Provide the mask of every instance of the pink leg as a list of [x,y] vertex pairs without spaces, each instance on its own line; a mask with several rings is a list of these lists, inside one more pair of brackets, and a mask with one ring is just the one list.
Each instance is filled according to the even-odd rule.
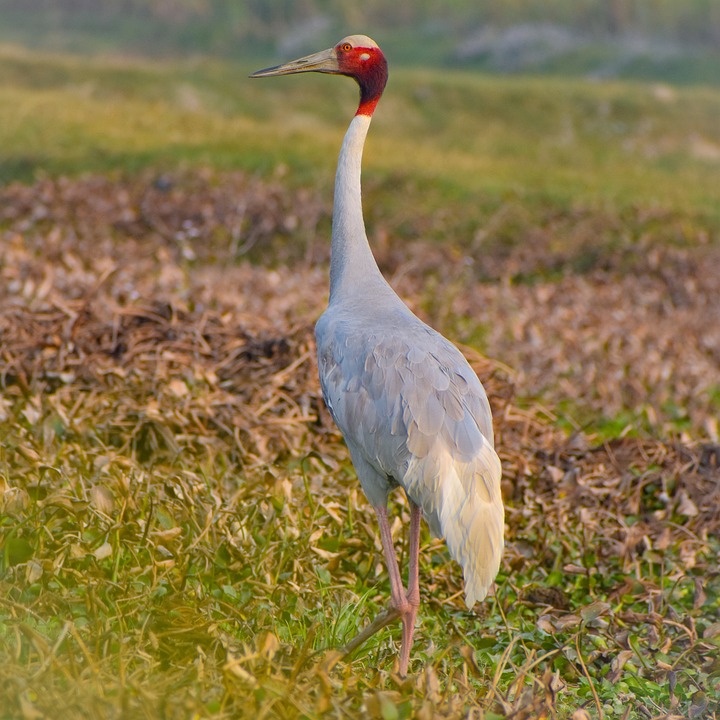
[[409,560],[408,587],[407,598],[410,603],[419,605],[419,552],[420,528],[422,513],[421,508],[410,500],[410,508],[411,516],[410,520],[409,549]]
[[413,639],[416,618],[420,602],[419,591],[419,549],[420,531],[421,509],[409,499],[411,516],[409,539],[409,552],[408,585],[405,597],[405,611],[401,616],[403,627],[400,658],[399,662],[401,675],[406,676]]
[[399,609],[404,605],[406,598],[393,542],[386,508],[379,506],[375,508],[379,524],[380,531],[383,550],[388,571],[391,588],[391,601],[392,605]]
[[391,602],[389,607],[355,638],[343,648],[344,653],[348,654],[358,647],[376,632],[399,617],[403,626],[399,666],[400,675],[405,676],[408,668],[410,652],[412,645],[415,621],[419,604],[418,562],[421,510],[411,501],[410,549],[408,587],[407,593],[403,587],[399,568],[390,530],[386,508],[381,506],[375,507],[380,529],[382,544],[391,586]]

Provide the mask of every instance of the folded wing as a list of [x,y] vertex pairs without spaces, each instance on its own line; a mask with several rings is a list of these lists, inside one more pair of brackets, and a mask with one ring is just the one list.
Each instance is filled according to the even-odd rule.
[[451,555],[464,569],[466,601],[469,607],[484,598],[498,570],[503,547],[504,514],[500,491],[501,465],[494,449],[491,412],[484,388],[462,354],[449,341],[419,321],[409,327],[404,323],[402,334],[370,327],[365,333],[345,332],[341,321],[328,328],[325,321],[318,324],[317,333],[321,383],[327,405],[347,442],[365,492],[373,503],[382,502],[392,484],[400,484],[413,502],[420,506],[433,534],[445,538]]

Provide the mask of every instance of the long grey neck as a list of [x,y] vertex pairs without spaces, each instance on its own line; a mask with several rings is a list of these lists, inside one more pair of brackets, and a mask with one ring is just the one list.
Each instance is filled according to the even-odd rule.
[[330,304],[351,296],[361,290],[370,298],[370,291],[389,288],[378,268],[367,239],[363,218],[361,196],[361,164],[363,147],[372,117],[365,115],[356,115],[351,122],[344,138],[339,157],[336,175],[333,214],[330,277]]

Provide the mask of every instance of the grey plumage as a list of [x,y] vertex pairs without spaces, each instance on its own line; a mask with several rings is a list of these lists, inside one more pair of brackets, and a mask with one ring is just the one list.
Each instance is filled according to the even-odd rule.
[[503,512],[500,494],[500,464],[494,449],[490,408],[485,391],[464,357],[449,341],[418,319],[384,282],[371,284],[371,291],[329,306],[316,325],[319,369],[324,399],[346,441],[363,490],[373,506],[385,506],[388,492],[397,486],[403,487],[411,501],[420,506],[434,536],[445,537],[452,555],[464,568],[467,605],[484,598],[498,569],[503,543]]

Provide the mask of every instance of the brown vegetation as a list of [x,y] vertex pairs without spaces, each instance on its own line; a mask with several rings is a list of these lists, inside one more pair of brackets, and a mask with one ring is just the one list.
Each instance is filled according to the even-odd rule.
[[[179,517],[194,494],[198,503],[185,524],[152,530],[150,542],[182,565],[183,553],[204,552],[208,568],[225,542],[237,577],[245,577],[240,549],[252,541],[242,523],[256,511],[305,539],[296,547],[300,563],[318,564],[350,589],[372,543],[373,524],[348,472],[345,449],[323,406],[316,377],[312,325],[325,303],[327,247],[313,229],[327,224],[327,206],[306,192],[291,193],[242,175],[201,174],[114,182],[96,177],[0,188],[0,419],[8,452],[18,453],[0,487],[0,502],[8,516],[27,519],[35,501],[40,513],[67,506],[76,483],[42,463],[56,443],[95,447],[87,501],[100,519],[122,513],[129,534],[148,535],[139,521],[146,486],[99,479],[109,463],[168,468],[179,455],[191,454],[196,468],[220,455],[234,464],[212,481],[187,470],[147,480]],[[618,682],[628,661],[644,679],[671,688],[663,717],[678,717],[677,678],[687,663],[703,670],[706,686],[686,688],[682,707],[711,712],[718,625],[701,621],[716,612],[717,559],[712,539],[720,533],[720,454],[716,414],[720,340],[718,247],[708,243],[655,247],[648,236],[582,272],[571,272],[579,251],[553,252],[552,237],[578,234],[578,244],[587,243],[582,221],[557,218],[527,244],[493,246],[491,233],[469,249],[379,244],[379,257],[403,296],[449,333],[478,333],[452,318],[475,318],[489,361],[466,349],[486,385],[494,409],[508,511],[508,540],[499,610],[509,614],[512,601],[529,610],[547,638],[569,637],[547,656],[565,651],[578,677],[596,681],[610,662],[609,682]],[[150,627],[167,663],[211,640],[225,688],[211,678],[212,655],[195,683],[210,682],[230,715],[248,709],[239,698],[286,683],[288,689],[271,712],[291,717],[309,709],[356,712],[358,690],[367,713],[381,716],[410,692],[372,684],[310,660],[307,649],[280,643],[265,614],[242,621],[238,634],[247,644],[221,639],[214,624],[203,625],[203,637],[183,635],[200,619],[172,617]],[[522,665],[512,658],[513,639],[480,705],[519,717],[555,717],[568,674],[541,670],[535,649]],[[428,717],[454,717],[479,701],[468,684],[468,673],[482,675],[470,645],[461,645],[465,677],[440,688],[434,664],[418,677],[412,708]],[[24,717],[41,717],[63,693],[56,685],[41,699],[25,691],[53,665],[56,650],[25,629],[32,649],[16,654],[13,675],[2,680],[16,691]],[[643,410],[649,432],[625,432],[608,440],[560,430],[557,420],[564,403],[587,417]],[[25,627],[13,582],[64,573],[63,567],[24,556],[21,547],[4,582],[7,622]],[[426,604],[439,607],[459,592],[457,572],[447,562],[426,572]],[[533,569],[586,581],[580,601],[571,588],[522,585]],[[638,662],[638,643],[682,653],[676,664]],[[322,543],[347,521],[348,512],[359,515],[358,536],[331,548]],[[667,581],[690,592],[689,614],[677,614],[664,589]],[[63,612],[58,598],[45,591],[27,611],[38,616]],[[300,519],[314,501],[325,509],[315,534],[306,539]],[[297,462],[333,472],[310,481],[311,497],[306,500]],[[238,261],[239,254],[266,250],[278,266]],[[77,539],[54,550],[71,567],[80,552]],[[259,570],[256,591],[268,598],[282,592]],[[99,677],[114,671],[85,648],[85,660]],[[580,632],[601,638],[605,651],[581,650]],[[683,408],[683,435],[674,432],[667,406]],[[91,551],[99,562],[113,551],[105,540]],[[302,247],[285,248],[288,232],[308,240]],[[488,258],[480,269],[467,259],[482,251]],[[161,701],[145,688],[147,708]],[[503,671],[512,670],[515,682],[500,683]],[[44,542],[50,548],[55,527],[49,524]],[[173,543],[185,538],[191,544],[176,552]],[[647,608],[630,611],[628,596]],[[663,564],[661,578],[644,569]],[[659,710],[648,698],[645,718]],[[196,540],[184,536],[197,521]],[[155,573],[171,572],[156,559]]]

